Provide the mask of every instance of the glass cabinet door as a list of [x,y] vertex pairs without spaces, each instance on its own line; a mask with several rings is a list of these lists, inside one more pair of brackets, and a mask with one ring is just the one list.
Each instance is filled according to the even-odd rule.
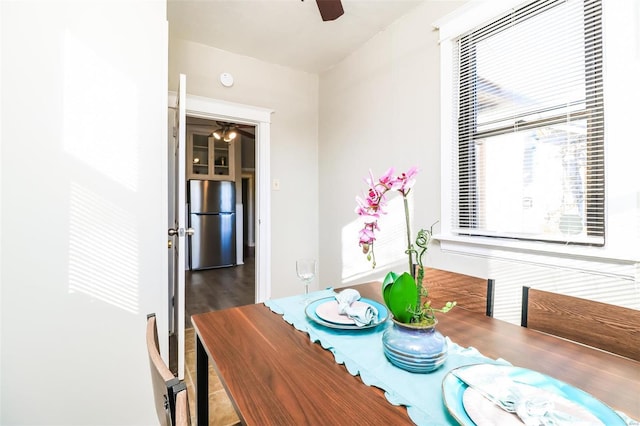
[[229,143],[222,140],[218,140],[211,138],[214,143],[214,175],[220,177],[230,177],[230,168]]
[[209,129],[196,127],[196,128],[187,129],[187,179],[212,180],[235,180],[235,172],[234,165],[235,153],[234,142],[229,142],[215,139]]
[[191,167],[192,175],[200,175],[209,176],[209,171],[209,139],[207,135],[199,134],[194,133],[192,143],[192,162]]

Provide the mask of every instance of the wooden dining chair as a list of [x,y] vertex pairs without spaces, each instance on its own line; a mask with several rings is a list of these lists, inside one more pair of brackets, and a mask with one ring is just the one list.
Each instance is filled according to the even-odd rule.
[[173,385],[173,392],[175,396],[175,426],[191,426],[191,420],[188,396],[186,385],[182,380],[179,385]]
[[[492,317],[493,313],[494,287],[495,283],[493,279],[485,279],[449,271],[432,268],[423,267],[424,275],[422,282],[424,286],[428,289],[428,298],[432,301],[432,305],[439,308],[449,301],[456,301],[457,305],[467,310],[480,313]],[[415,273],[417,277],[419,265],[415,265]]]
[[190,425],[190,417],[187,392],[186,386],[184,382],[175,377],[162,358],[159,351],[157,327],[155,314],[147,314],[146,340],[151,373],[156,411],[160,425],[165,426],[181,426]]
[[522,298],[521,325],[525,327],[567,339],[640,361],[640,310],[633,309],[527,287],[523,287]]

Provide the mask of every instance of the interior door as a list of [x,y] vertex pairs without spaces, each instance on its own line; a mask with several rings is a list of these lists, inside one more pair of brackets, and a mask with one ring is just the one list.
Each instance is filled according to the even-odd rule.
[[173,322],[173,330],[177,343],[177,359],[178,377],[184,380],[185,352],[185,338],[184,334],[185,324],[185,258],[186,234],[193,232],[186,229],[185,167],[186,143],[186,78],[185,74],[180,74],[179,86],[175,108],[174,127],[173,131],[174,141],[174,150],[170,154],[169,163],[173,165],[174,175],[168,177],[174,181],[170,185],[173,189],[173,212],[174,222],[167,232],[172,239],[173,261],[169,263],[173,271],[171,283],[173,296],[169,308]]

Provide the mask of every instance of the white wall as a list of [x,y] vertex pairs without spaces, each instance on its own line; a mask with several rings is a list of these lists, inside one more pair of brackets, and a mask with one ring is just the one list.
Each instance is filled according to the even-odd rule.
[[1,424],[84,425],[98,424],[139,425],[156,423],[145,342],[146,313],[157,311],[161,328],[166,326],[167,259],[166,246],[166,206],[167,28],[164,2],[2,1],[2,86],[1,227],[2,245]]
[[[295,258],[300,257],[318,257],[318,147],[317,143],[318,121],[318,76],[282,67],[188,41],[171,39],[169,53],[169,89],[174,90],[172,76],[184,73],[187,77],[187,90],[189,94],[275,110],[271,123],[271,178],[280,180],[280,190],[271,192],[272,250],[271,254],[272,266],[271,282],[273,298],[300,293],[303,287],[295,276]],[[219,74],[227,71],[234,76],[234,85],[227,89],[218,82]],[[321,279],[317,279],[313,284],[317,286]]]
[[[439,67],[438,34],[430,24],[443,15],[456,8],[458,2],[426,2],[379,34],[340,64],[321,76],[320,85],[320,237],[320,255],[323,260],[322,274],[327,280],[343,286],[381,277],[389,269],[407,268],[403,251],[406,247],[403,230],[396,237],[398,260],[387,268],[380,265],[389,260],[378,250],[378,267],[374,272],[358,247],[358,222],[355,212],[355,196],[363,193],[370,168],[377,178],[390,167],[395,167],[399,173],[414,165],[422,169],[413,192],[415,196],[414,234],[418,227],[428,227],[439,219],[440,210]],[[379,233],[380,238],[390,237],[388,227]],[[384,250],[384,244],[380,240],[379,249]]]
[[[354,197],[365,189],[364,179],[371,168],[378,177],[391,165],[402,171],[415,164],[422,170],[413,191],[415,206],[413,231],[430,225],[441,218],[440,120],[440,56],[437,33],[430,25],[465,2],[431,1],[424,4],[375,37],[337,66],[320,77],[320,140],[319,144],[320,200],[320,254],[323,280],[342,286],[382,278],[388,270],[402,271],[407,269],[402,221],[397,231],[391,223],[381,223],[377,254],[379,267],[374,271],[359,250]],[[640,309],[640,267],[632,262],[596,259],[578,260],[569,257],[527,255],[508,258],[500,254],[467,255],[443,250],[438,242],[434,241],[425,260],[429,266],[496,279],[495,317],[519,323],[521,286],[527,285]],[[608,216],[610,223],[622,221],[627,224],[630,242],[640,236],[640,198],[638,169],[631,164],[636,160],[637,145],[629,141],[624,145],[619,142],[636,133],[631,116],[638,113],[637,107],[624,99],[636,99],[640,94],[636,76],[640,65],[639,58],[640,9],[637,2],[626,0],[622,2],[606,1],[605,15],[611,18],[604,26],[607,37],[605,70],[608,152]],[[637,257],[637,246],[626,244],[627,258]]]

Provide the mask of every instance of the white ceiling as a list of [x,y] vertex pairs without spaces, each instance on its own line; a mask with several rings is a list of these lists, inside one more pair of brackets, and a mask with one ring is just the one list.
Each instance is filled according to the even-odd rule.
[[269,62],[312,73],[319,73],[332,67],[403,15],[427,0],[341,0],[345,13],[335,21],[322,22],[315,0],[168,0],[167,12],[171,37],[188,40]]

